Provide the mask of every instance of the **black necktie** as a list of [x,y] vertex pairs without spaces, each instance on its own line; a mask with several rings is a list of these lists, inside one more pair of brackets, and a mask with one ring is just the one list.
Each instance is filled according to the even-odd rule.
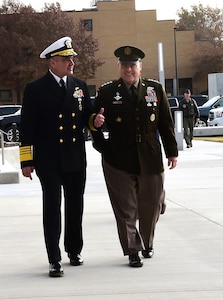
[[137,91],[136,87],[133,85],[132,84],[130,88],[132,99],[136,102],[138,98]]
[[61,90],[62,88],[63,93],[66,93],[66,89],[64,80],[62,79],[61,78],[59,83],[60,83]]

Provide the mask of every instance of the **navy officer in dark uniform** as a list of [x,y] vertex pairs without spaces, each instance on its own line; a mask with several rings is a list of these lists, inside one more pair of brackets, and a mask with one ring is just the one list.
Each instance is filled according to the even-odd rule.
[[[102,165],[109,195],[117,224],[119,237],[124,255],[129,255],[129,266],[134,267],[142,267],[143,261],[139,254],[142,250],[143,258],[151,258],[154,253],[153,243],[156,224],[160,214],[164,212],[165,203],[164,198],[164,170],[160,140],[162,141],[169,168],[173,169],[177,163],[178,150],[174,132],[174,126],[166,94],[161,84],[157,81],[141,78],[142,60],[145,55],[143,51],[131,46],[124,46],[115,50],[114,54],[118,59],[118,68],[120,75],[119,79],[105,83],[99,88],[95,103],[95,112],[99,112],[102,106],[104,109],[105,123],[108,134],[104,135],[102,130],[92,132],[94,146],[102,155]],[[137,217],[139,221],[139,229],[137,225]]]
[[86,156],[83,129],[85,125],[93,130],[102,125],[104,117],[101,113],[96,116],[93,112],[88,90],[86,84],[73,76],[76,54],[72,46],[70,37],[63,37],[49,46],[40,54],[40,58],[47,59],[49,64],[49,70],[44,76],[28,84],[25,89],[21,115],[21,134],[20,157],[23,176],[31,178],[34,168],[41,184],[43,195],[43,218],[44,234],[49,263],[49,276],[54,277],[63,276],[63,268],[61,262],[61,254],[59,243],[61,232],[61,195],[63,187],[65,211],[64,224],[65,228],[64,239],[64,246],[69,258],[71,265],[76,266],[83,264],[83,259],[80,253],[83,245],[82,228],[83,198],[86,176]]

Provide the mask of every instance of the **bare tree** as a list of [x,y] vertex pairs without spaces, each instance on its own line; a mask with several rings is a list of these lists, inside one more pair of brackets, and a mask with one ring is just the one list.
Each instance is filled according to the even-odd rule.
[[216,47],[218,46],[222,47],[222,42],[223,42],[222,38],[223,22],[223,10],[218,8],[212,8],[209,6],[204,7],[201,3],[197,6],[191,6],[191,11],[187,10],[182,7],[177,13],[179,19],[177,22],[177,26],[179,30],[195,30],[195,39],[201,41],[203,40],[208,41]]
[[95,53],[98,49],[98,43],[89,32],[86,31],[82,19],[76,26],[73,20],[68,13],[62,11],[59,3],[47,5],[46,3],[41,13],[37,13],[30,5],[26,6],[14,0],[4,0],[3,4],[0,8],[0,78],[1,82],[13,88],[17,93],[17,102],[21,103],[20,96],[24,88],[26,83],[41,75],[46,69],[45,61],[39,59],[39,55],[44,48],[54,41],[64,36],[69,36],[74,39],[73,45],[79,56],[78,62],[76,67],[79,77],[86,80],[93,77],[97,68],[102,64],[95,56]]
[[74,47],[78,54],[78,57],[77,66],[75,70],[78,75],[79,76],[85,80],[88,79],[93,78],[98,67],[102,65],[103,63],[98,59],[97,59],[95,54],[98,50],[98,42],[94,37],[93,39],[92,33],[86,30],[84,20],[81,19],[75,29],[75,32]]
[[195,34],[196,46],[193,57],[192,58],[195,71],[195,78],[205,78],[210,73],[223,72],[223,10],[218,8],[213,8],[199,4],[198,6],[192,5],[190,11],[185,9],[182,7],[177,13],[179,19],[176,23],[178,30],[194,30]]

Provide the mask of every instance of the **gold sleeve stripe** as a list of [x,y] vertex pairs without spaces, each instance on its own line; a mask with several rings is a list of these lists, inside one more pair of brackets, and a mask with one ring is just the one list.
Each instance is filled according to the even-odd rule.
[[20,162],[28,161],[33,160],[32,152],[31,147],[32,146],[22,146],[19,148],[20,152]]
[[66,49],[66,50],[55,52],[50,54],[51,57],[53,57],[58,55],[63,56],[71,56],[75,54],[73,53],[75,53],[73,49]]
[[97,131],[97,130],[94,126],[94,121],[96,114],[94,113],[90,116],[89,121],[89,128],[93,131]]

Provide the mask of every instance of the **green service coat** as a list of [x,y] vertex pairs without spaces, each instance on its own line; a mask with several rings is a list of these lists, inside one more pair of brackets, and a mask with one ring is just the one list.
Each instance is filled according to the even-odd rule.
[[162,142],[166,157],[178,156],[177,143],[175,137],[173,120],[171,114],[167,97],[161,84],[154,80],[144,79],[140,79],[138,89],[138,98],[136,102],[133,98],[121,78],[118,80],[109,82],[101,86],[98,92],[94,105],[96,114],[103,106],[104,111],[106,131],[108,131],[107,137],[103,134],[103,130],[92,131],[93,143],[94,147],[100,152],[107,163],[116,168],[132,174],[147,173],[151,174],[160,173],[164,171],[161,146],[160,140]]

